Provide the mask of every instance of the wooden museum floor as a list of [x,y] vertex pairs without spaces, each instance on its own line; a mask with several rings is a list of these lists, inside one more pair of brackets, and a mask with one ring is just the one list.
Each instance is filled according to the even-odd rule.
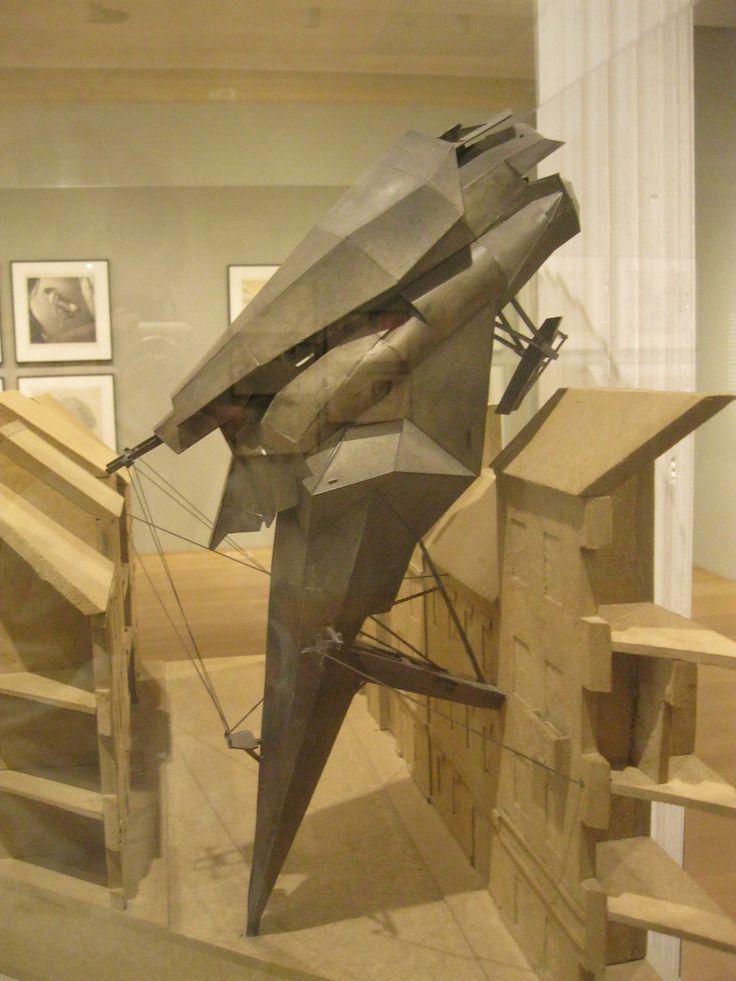
[[[200,642],[202,656],[215,659],[221,669],[226,658],[263,658],[268,594],[268,576],[259,571],[205,552],[172,554],[168,556],[170,570],[193,633]],[[690,810],[685,819],[685,869],[736,919],[736,835],[729,819]],[[731,782],[736,784],[736,673],[701,665],[698,678],[698,716],[697,755]],[[162,615],[156,591],[164,598],[180,634],[184,634],[165,575],[157,556],[144,556],[136,579],[140,655],[143,661],[151,659],[168,663],[187,659],[171,621]],[[693,618],[736,640],[736,583],[696,568],[693,579]],[[686,981],[734,981],[736,977],[736,958],[689,943],[682,943],[682,978]],[[256,551],[255,557],[266,566],[270,560],[269,550]],[[527,973],[509,965],[514,977],[527,977]],[[237,553],[229,553],[237,561]]]

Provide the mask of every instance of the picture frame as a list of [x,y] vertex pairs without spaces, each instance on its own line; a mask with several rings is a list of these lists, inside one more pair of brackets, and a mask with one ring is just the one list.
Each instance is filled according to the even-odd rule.
[[20,393],[32,397],[47,394],[51,396],[88,428],[112,450],[117,450],[115,407],[114,378],[112,374],[84,374],[80,375],[63,374],[59,375],[39,375],[19,377],[17,381]]
[[16,360],[19,364],[79,361],[110,361],[112,356],[109,274],[109,263],[105,260],[51,260],[47,261],[11,261],[12,302],[15,334]]
[[228,320],[231,324],[247,305],[277,270],[279,265],[229,265],[227,269],[228,273]]

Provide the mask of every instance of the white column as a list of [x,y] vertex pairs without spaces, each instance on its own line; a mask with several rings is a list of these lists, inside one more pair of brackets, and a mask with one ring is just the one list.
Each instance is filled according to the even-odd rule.
[[[569,337],[558,362],[543,375],[539,391],[542,402],[559,386],[608,386],[693,391],[695,381],[693,87],[693,34],[691,0],[537,0],[538,128],[545,135],[567,144],[543,163],[539,173],[559,172],[571,181],[580,204],[582,233],[547,260],[538,277],[539,318],[560,314]],[[687,616],[691,607],[693,453],[691,440],[685,440],[657,464],[655,600]],[[654,807],[653,835],[679,861],[682,856],[683,809]],[[649,952],[668,977],[678,976],[679,945],[668,938],[655,938]]]

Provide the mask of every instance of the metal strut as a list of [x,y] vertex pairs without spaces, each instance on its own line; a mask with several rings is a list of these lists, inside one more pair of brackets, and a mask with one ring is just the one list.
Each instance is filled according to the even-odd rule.
[[303,649],[302,656],[309,658],[329,658],[347,667],[365,680],[391,689],[429,696],[473,707],[499,709],[504,703],[506,696],[496,688],[483,680],[476,680],[460,675],[452,674],[445,669],[383,646],[356,641],[348,648],[344,648],[341,635],[331,627],[327,627],[323,633],[317,637],[315,646]]
[[134,461],[146,453],[162,444],[162,440],[159,436],[154,434],[132,448],[125,448],[121,454],[106,465],[106,472],[111,475],[123,467],[130,468]]
[[515,329],[501,310],[494,325],[494,337],[520,357],[520,361],[496,409],[497,414],[508,414],[518,408],[526,395],[549,363],[558,358],[560,348],[568,337],[559,328],[561,317],[547,318],[538,329],[517,300],[514,296],[510,302],[516,312],[532,336]]

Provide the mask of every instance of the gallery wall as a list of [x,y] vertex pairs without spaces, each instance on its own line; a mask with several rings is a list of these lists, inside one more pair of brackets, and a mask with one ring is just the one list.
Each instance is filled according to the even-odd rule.
[[[17,376],[110,372],[114,374],[118,447],[131,446],[152,434],[153,426],[170,411],[170,394],[227,325],[227,263],[280,262],[303,233],[332,202],[338,192],[332,188],[184,188],[140,188],[11,189],[3,192],[3,271],[9,258],[105,258],[110,264],[113,352],[113,364],[18,367]],[[151,465],[209,517],[215,514],[230,453],[217,432],[179,458],[164,446],[147,458],[141,472]],[[188,538],[206,541],[203,525],[144,484],[157,522]],[[10,319],[8,281],[3,288],[3,323]],[[152,544],[139,528],[135,538],[139,549],[148,550]],[[168,550],[186,547],[186,543],[170,536],[163,540]],[[6,385],[13,385],[12,373],[6,368]],[[11,352],[10,338],[5,336],[3,350]]]
[[[0,187],[110,186],[343,186],[351,183],[394,141],[410,128],[438,134],[458,121],[473,122],[505,107],[490,100],[487,107],[453,107],[325,104],[319,105],[226,103],[192,104],[5,104],[2,108],[2,163],[0,167]],[[523,113],[533,108],[529,102],[512,108]]]
[[[230,264],[279,264],[334,201],[394,140],[410,127],[438,134],[458,120],[475,121],[497,110],[380,106],[132,105],[61,105],[6,105],[2,111],[2,227],[0,231],[0,296],[4,361],[0,371],[7,387],[14,387],[18,375],[109,373],[114,375],[119,448],[140,442],[169,410],[169,394],[223,331],[227,322],[226,268]],[[107,259],[110,264],[113,347],[112,364],[15,366],[9,263],[15,259]],[[214,433],[179,458],[164,446],[145,459],[210,519],[215,516],[230,455],[219,433]],[[207,541],[206,528],[148,482],[142,482],[158,524],[192,540]],[[142,552],[154,548],[143,526],[137,527],[136,542]],[[249,547],[270,542],[270,530],[242,538]],[[168,551],[190,547],[186,541],[167,536],[162,540]]]
[[[736,393],[736,278],[733,271],[736,258],[736,184],[733,179],[736,153],[736,29],[697,28],[695,34],[695,126],[697,373],[697,390]],[[736,405],[732,405],[709,423],[695,438],[694,562],[697,566],[736,580]]]

